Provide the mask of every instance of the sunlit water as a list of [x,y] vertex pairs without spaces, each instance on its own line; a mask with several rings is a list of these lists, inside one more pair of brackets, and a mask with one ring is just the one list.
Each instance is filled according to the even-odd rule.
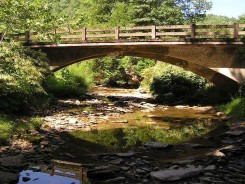
[[[27,171],[23,171],[20,173],[19,180],[18,184],[81,184],[81,182],[79,180],[75,179],[69,177],[57,176],[56,175],[52,176],[49,174],[41,172],[35,172],[31,170],[25,170]],[[68,172],[67,174],[69,174]]]

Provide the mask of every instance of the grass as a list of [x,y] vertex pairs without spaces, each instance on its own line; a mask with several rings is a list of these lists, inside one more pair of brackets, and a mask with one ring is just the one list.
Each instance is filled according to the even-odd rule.
[[11,118],[5,115],[1,114],[0,115],[0,146],[7,145],[11,137],[12,136],[18,134],[24,134],[39,130],[42,125],[42,121],[41,119],[37,117],[31,118],[20,118],[22,119],[15,118]]
[[226,114],[232,117],[239,118],[245,118],[245,98],[237,98],[228,103],[224,105],[218,106],[218,110],[222,111]]

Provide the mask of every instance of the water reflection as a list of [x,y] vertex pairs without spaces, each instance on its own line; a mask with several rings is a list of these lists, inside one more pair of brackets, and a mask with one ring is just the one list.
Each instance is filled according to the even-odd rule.
[[213,130],[222,124],[219,118],[215,113],[201,113],[202,109],[198,107],[186,107],[186,108],[167,107],[165,108],[156,108],[145,111],[139,110],[132,113],[127,113],[117,116],[108,118],[105,122],[101,122],[90,131],[75,131],[70,133],[75,137],[92,143],[101,145],[114,150],[127,150],[141,146],[148,142],[160,142],[170,144],[177,144],[182,142],[189,141],[193,138],[203,135]]
[[96,129],[91,131],[75,131],[70,133],[77,138],[105,146],[110,149],[121,150],[126,150],[139,147],[143,145],[147,142],[159,142],[171,144],[177,144],[182,142],[187,141],[195,137],[205,134],[210,131],[217,127],[217,124],[208,122],[207,120],[203,122],[199,122],[191,125],[185,125],[181,127],[169,128],[149,126],[142,127],[129,127],[127,126],[123,128],[116,128],[108,130],[108,129],[104,130],[100,130]]
[[[57,175],[52,176],[49,174],[41,172],[35,172],[31,170],[25,170],[27,171],[23,171],[20,173],[19,180],[18,184],[81,184],[81,182],[79,180],[67,177],[61,176],[55,176]],[[64,174],[68,174],[70,173],[66,173]]]

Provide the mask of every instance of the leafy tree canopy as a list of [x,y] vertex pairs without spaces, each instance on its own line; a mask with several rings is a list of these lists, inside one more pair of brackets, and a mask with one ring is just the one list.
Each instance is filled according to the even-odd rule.
[[239,23],[244,24],[245,24],[245,14],[244,14],[240,16],[239,19]]
[[[85,27],[116,26],[145,25],[150,25],[177,24],[192,23],[197,21],[201,19],[205,16],[206,11],[210,9],[212,5],[210,1],[206,0],[85,0],[81,1],[77,0],[72,0],[66,3],[67,0],[55,0],[52,4],[57,14],[61,14],[61,12],[67,15],[68,19],[67,20],[71,21],[75,25],[80,27],[87,26]],[[67,6],[63,5],[66,4]]]
[[238,21],[236,20],[238,19],[232,18],[230,18],[226,16],[222,16],[218,15],[208,14],[204,19],[198,22],[198,24],[214,25],[223,24],[232,24]]

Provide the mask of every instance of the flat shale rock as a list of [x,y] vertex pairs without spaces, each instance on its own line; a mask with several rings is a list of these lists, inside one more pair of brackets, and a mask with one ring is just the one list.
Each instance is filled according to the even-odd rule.
[[8,172],[0,171],[0,183],[2,184],[17,183],[18,181],[18,174]]
[[26,164],[25,162],[24,164],[24,159],[22,155],[17,155],[19,156],[12,156],[4,157],[0,158],[0,165],[4,166],[5,167],[12,168],[16,169],[14,168],[21,168],[25,166]]
[[135,156],[135,153],[134,152],[131,152],[127,153],[117,153],[116,155],[122,158],[127,158]]
[[158,171],[151,172],[150,174],[151,178],[160,181],[175,181],[190,177],[197,175],[204,169],[201,167],[195,168],[197,167],[192,166],[187,168],[174,169],[170,169]]
[[226,134],[224,135],[233,136],[239,136],[245,133],[245,131],[239,130],[232,130],[224,133]]

